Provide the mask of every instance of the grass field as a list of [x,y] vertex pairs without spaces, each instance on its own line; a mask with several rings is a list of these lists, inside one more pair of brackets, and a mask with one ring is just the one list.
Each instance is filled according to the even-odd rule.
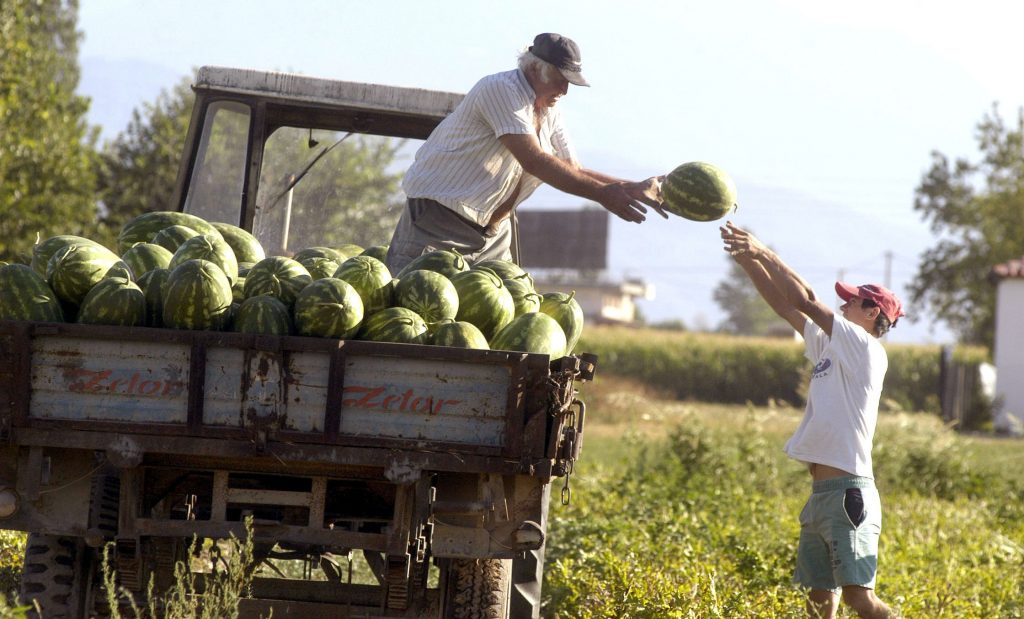
[[[806,470],[780,452],[783,444],[797,424],[803,411],[790,408],[727,406],[672,401],[637,384],[606,377],[584,387],[588,413],[582,457],[570,482],[572,502],[566,507],[553,500],[545,596],[547,618],[802,617],[803,595],[790,584],[799,528],[796,520],[811,485]],[[876,437],[875,470],[884,508],[878,587],[879,595],[907,617],[991,618],[1024,617],[1024,441],[956,434],[927,414],[897,414],[880,416]]]
[[[582,456],[570,480],[571,502],[562,506],[563,480],[553,487],[543,614],[546,619],[764,618],[803,617],[803,594],[790,584],[798,530],[797,517],[811,485],[806,470],[783,455],[781,447],[800,420],[802,411],[789,407],[759,407],[680,402],[630,381],[603,376],[583,387],[587,416]],[[878,584],[878,594],[906,617],[965,619],[1024,618],[1024,441],[979,435],[965,436],[952,432],[931,415],[899,413],[880,416],[875,445],[875,471],[885,510]],[[0,585],[8,592],[17,586],[25,536],[14,532],[0,532]],[[0,596],[0,617],[24,616],[11,610]]]

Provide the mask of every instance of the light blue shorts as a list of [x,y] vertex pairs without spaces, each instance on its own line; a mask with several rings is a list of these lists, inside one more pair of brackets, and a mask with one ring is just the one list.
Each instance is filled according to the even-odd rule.
[[880,498],[871,478],[848,476],[813,482],[813,492],[800,514],[801,529],[794,583],[811,589],[826,590],[839,594],[843,586],[854,585],[873,589],[875,585],[878,545],[882,521]]

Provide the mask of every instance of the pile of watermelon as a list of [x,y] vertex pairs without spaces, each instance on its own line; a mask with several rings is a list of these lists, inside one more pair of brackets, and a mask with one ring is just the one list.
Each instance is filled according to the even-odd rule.
[[227,331],[272,335],[293,335],[541,353],[556,358],[572,352],[583,330],[583,312],[573,293],[537,292],[531,275],[511,261],[489,260],[471,265],[455,251],[439,250],[421,255],[393,278],[383,262],[387,246],[308,247],[290,256],[268,256],[256,238],[242,228],[226,223],[210,222],[184,212],[148,212],[129,221],[120,231],[116,251],[84,237],[57,235],[34,245],[31,264],[0,264],[0,320],[24,320],[122,326]]

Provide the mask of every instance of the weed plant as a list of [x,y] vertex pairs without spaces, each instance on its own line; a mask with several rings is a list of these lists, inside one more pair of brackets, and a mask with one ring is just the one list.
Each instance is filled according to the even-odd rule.
[[[609,389],[590,389],[585,445],[573,484],[573,504],[552,506],[545,592],[545,617],[564,619],[617,618],[744,618],[804,617],[803,592],[790,583],[799,531],[798,515],[811,488],[807,470],[781,453],[782,446],[803,412],[792,408],[723,407],[663,400],[639,387],[612,382]],[[1016,473],[1024,464],[1024,443],[1010,440],[994,441],[955,434],[928,414],[893,414],[880,417],[874,454],[876,475],[884,510],[877,593],[906,617],[1024,618],[1024,485]]]

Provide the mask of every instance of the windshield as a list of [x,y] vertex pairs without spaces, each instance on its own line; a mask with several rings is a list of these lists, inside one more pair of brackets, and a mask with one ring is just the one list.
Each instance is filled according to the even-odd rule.
[[[354,244],[364,248],[388,243],[404,203],[399,181],[421,141],[283,125],[271,131],[265,142],[254,214],[252,231],[268,255],[292,255],[300,249],[318,246],[337,247]],[[248,106],[238,102],[218,101],[210,105],[200,139],[196,162],[185,203],[185,211],[209,220],[241,225],[245,169],[247,164],[246,150],[251,114]]]
[[250,112],[249,108],[241,103],[220,101],[209,106],[199,144],[197,156],[186,199],[184,210],[209,221],[227,222],[238,226],[240,219],[240,207],[243,188],[246,157],[246,149]]
[[302,248],[318,246],[335,247],[351,244],[367,247],[388,242],[404,202],[400,187],[401,176],[409,162],[410,141],[374,136],[295,127],[281,127],[274,131],[265,144],[253,231],[269,253],[288,255]]

